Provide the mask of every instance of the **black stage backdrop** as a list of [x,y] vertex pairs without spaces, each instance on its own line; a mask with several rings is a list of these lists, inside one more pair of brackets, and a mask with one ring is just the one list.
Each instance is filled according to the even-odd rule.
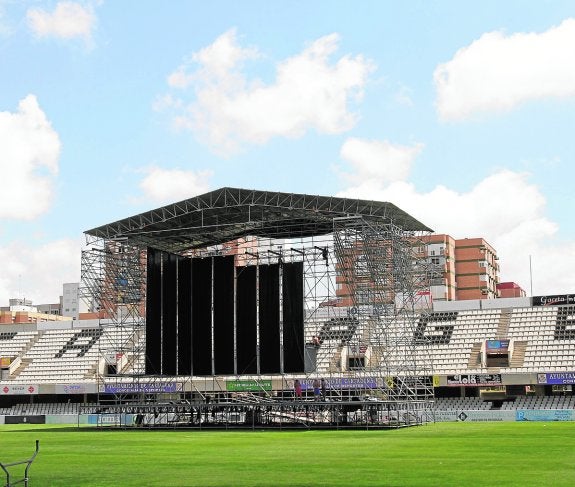
[[178,256],[167,253],[163,253],[162,258],[162,375],[176,375],[177,353],[177,299],[178,295],[177,290],[177,272]]
[[[303,280],[303,262],[293,263],[234,267],[234,256],[199,258],[186,258],[149,248],[147,263],[146,328],[146,375],[192,375],[201,376],[242,374],[275,374],[281,372],[281,337],[283,339],[284,373],[299,373],[304,371]],[[283,308],[283,338],[280,328],[280,302]],[[259,320],[260,368],[258,373],[258,322]],[[280,294],[280,275],[283,290]],[[234,297],[234,276],[236,284]],[[234,363],[234,346],[236,359]]]
[[192,346],[191,311],[192,307],[191,294],[192,277],[191,272],[192,267],[190,259],[181,258],[178,262],[178,334],[177,338],[178,364],[178,375],[191,375],[192,371]]
[[283,265],[283,316],[284,320],[283,333],[284,363],[284,373],[299,373],[304,371],[304,340],[303,305],[304,292],[303,285],[303,262],[297,262]]
[[241,375],[244,374],[253,374],[257,373],[257,324],[256,281],[256,266],[241,267],[237,269],[237,307],[236,311],[237,335],[237,373]]
[[205,375],[212,375],[212,336],[211,331],[212,327],[211,314],[212,292],[212,258],[193,258],[192,264],[192,374],[200,376]]
[[265,374],[280,373],[280,329],[279,325],[280,319],[280,299],[279,274],[280,266],[276,264],[272,265],[259,265],[259,311],[260,373]]
[[226,256],[224,257],[214,258],[214,294],[213,298],[214,304],[214,354],[215,374],[220,375],[229,375],[234,374],[234,256]]
[[147,283],[146,306],[146,349],[145,373],[149,375],[161,374],[161,339],[162,335],[161,316],[161,252],[148,247],[147,256]]

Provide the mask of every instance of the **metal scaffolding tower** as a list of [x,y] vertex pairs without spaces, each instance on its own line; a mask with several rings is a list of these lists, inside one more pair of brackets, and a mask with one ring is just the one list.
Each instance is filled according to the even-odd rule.
[[140,377],[144,374],[145,316],[145,298],[146,280],[145,251],[124,241],[89,239],[90,248],[82,251],[80,296],[84,301],[91,312],[97,317],[101,335],[98,341],[100,360],[96,373],[99,390],[104,390],[107,383],[116,381],[123,376]]
[[[429,234],[429,229],[389,203],[260,192],[225,188],[214,192],[86,232],[90,249],[83,252],[81,295],[98,317],[103,334],[100,341],[101,363],[98,372],[99,387],[104,393],[108,384],[126,381],[151,383],[176,380],[179,393],[163,397],[205,400],[210,395],[230,396],[226,383],[243,379],[261,385],[261,389],[247,395],[250,401],[255,397],[284,400],[293,394],[296,378],[303,386],[304,396],[317,401],[380,401],[384,410],[396,411],[394,418],[409,417],[408,424],[419,424],[430,420],[433,395],[432,368],[426,343],[418,340],[416,330],[421,314],[428,310],[430,272],[421,238]],[[278,264],[281,274],[282,264],[299,262],[303,264],[304,350],[305,370],[287,375],[282,368],[280,374],[261,375],[259,363],[260,346],[259,327],[257,338],[257,373],[244,377],[239,370],[234,376],[193,377],[153,377],[145,375],[146,250],[148,246],[186,258],[233,255],[236,275],[244,267]],[[283,311],[280,306],[278,327],[283,327]],[[320,397],[314,394],[316,387],[321,387]],[[119,392],[114,398],[120,402],[123,398]],[[242,394],[231,394],[238,401]]]

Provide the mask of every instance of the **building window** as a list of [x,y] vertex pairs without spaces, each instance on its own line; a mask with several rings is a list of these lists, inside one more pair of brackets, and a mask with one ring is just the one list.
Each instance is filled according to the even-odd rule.
[[367,258],[363,255],[361,255],[357,257],[355,264],[355,270],[356,276],[369,276],[369,272]]
[[373,297],[372,295],[373,293],[371,288],[367,286],[358,286],[356,295],[357,297],[357,302],[360,304],[368,304],[372,302],[373,302]]

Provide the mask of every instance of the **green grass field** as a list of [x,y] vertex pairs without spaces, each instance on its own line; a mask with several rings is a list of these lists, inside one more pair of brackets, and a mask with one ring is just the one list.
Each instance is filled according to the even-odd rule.
[[[147,430],[123,431],[83,429],[72,427],[17,425],[0,425],[0,462],[10,462],[28,458],[34,450],[35,440],[40,439],[40,452],[30,470],[30,487],[67,486],[365,486],[575,486],[575,423],[440,423],[398,430],[348,431],[244,431],[226,432],[204,431],[151,431]],[[0,485],[4,485],[5,478],[0,476]]]

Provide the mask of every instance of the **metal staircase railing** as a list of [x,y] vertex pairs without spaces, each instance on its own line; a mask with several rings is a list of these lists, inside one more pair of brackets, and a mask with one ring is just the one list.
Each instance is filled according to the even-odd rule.
[[[33,454],[30,458],[26,460],[9,463],[0,463],[0,467],[4,472],[6,476],[6,483],[4,487],[11,487],[23,483],[24,486],[28,487],[29,473],[29,469],[32,463],[36,457],[39,451],[39,440],[36,440],[36,446],[35,450]],[[7,468],[25,464],[26,466],[24,472],[24,477],[21,479],[11,480],[11,474]]]

